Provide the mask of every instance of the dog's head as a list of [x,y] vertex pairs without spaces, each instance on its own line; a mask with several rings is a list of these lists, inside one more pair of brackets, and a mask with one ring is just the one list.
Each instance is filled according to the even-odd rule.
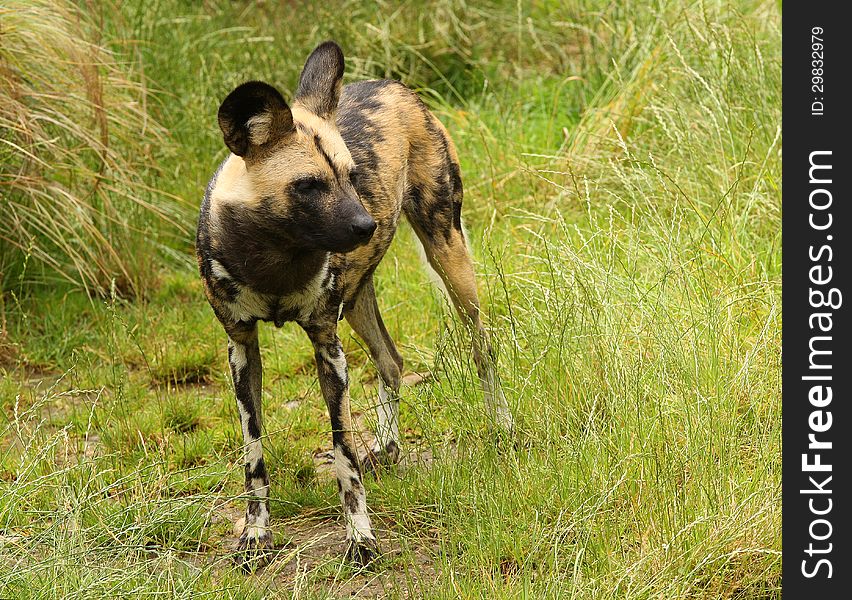
[[369,241],[377,224],[363,206],[355,189],[356,170],[355,165],[335,123],[335,115],[341,92],[344,61],[342,51],[336,43],[329,41],[318,46],[308,58],[301,74],[293,108],[289,107],[280,93],[269,84],[254,81],[241,84],[225,98],[218,111],[218,121],[228,148],[245,161],[245,171],[253,207],[251,218],[262,219],[261,229],[275,228],[276,238],[300,248],[347,252]]

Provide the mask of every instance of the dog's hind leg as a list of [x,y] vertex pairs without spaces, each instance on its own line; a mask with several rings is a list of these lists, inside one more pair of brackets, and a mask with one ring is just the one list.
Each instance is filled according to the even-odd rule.
[[496,355],[491,345],[489,336],[482,323],[472,260],[461,230],[454,230],[446,237],[442,234],[435,236],[424,231],[415,225],[414,228],[423,246],[429,264],[437,272],[444,284],[454,307],[471,332],[473,357],[482,386],[485,404],[492,422],[510,433],[515,425],[496,370]]
[[387,465],[396,463],[399,459],[401,443],[399,429],[399,390],[403,361],[382,320],[376,299],[372,276],[362,286],[353,304],[343,313],[347,321],[366,344],[380,376],[377,410],[376,442],[362,463],[365,470],[371,470],[380,464]]
[[496,369],[496,358],[480,317],[480,309],[473,265],[461,223],[461,211],[463,191],[457,155],[446,131],[437,119],[427,114],[425,121],[429,142],[417,147],[411,159],[409,182],[403,202],[403,210],[423,246],[427,260],[443,281],[452,303],[466,325],[471,329],[473,356],[483,389],[486,407],[493,421],[497,426],[509,431],[513,430],[513,419],[504,395]]

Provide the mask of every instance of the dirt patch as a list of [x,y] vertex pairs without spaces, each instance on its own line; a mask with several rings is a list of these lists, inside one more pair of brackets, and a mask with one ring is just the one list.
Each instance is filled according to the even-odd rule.
[[390,523],[375,515],[374,524],[379,540],[382,556],[376,565],[368,569],[354,569],[341,560],[346,548],[345,533],[341,523],[337,519],[300,517],[277,525],[290,539],[289,544],[279,552],[261,574],[268,582],[271,590],[291,593],[308,590],[320,590],[338,597],[381,598],[391,594],[404,597],[420,597],[422,591],[437,578],[433,557],[435,551],[420,541],[404,538],[396,533]]
[[[398,525],[387,515],[372,514],[374,528],[382,554],[378,562],[366,569],[356,569],[342,559],[346,550],[345,528],[340,517],[331,515],[327,509],[306,512],[290,518],[274,520],[276,547],[268,554],[269,562],[250,577],[258,577],[258,584],[272,592],[272,597],[298,597],[306,591],[321,592],[328,597],[382,598],[387,597],[420,598],[434,584],[440,573],[434,560],[439,550],[434,540],[400,534]],[[212,566],[214,570],[235,569],[229,560],[243,527],[243,509],[238,502],[229,502],[217,509],[210,522],[224,534],[208,540],[207,553],[189,559],[199,567]],[[226,524],[234,524],[224,533]]]

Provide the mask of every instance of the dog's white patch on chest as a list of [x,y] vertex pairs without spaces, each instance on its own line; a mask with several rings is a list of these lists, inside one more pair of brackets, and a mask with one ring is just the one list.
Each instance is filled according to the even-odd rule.
[[[235,321],[249,321],[254,318],[262,318],[268,312],[269,304],[269,299],[265,295],[259,294],[249,289],[235,283],[239,290],[238,294],[233,302],[223,302],[224,306],[230,311],[231,318]],[[225,267],[217,260],[211,258],[210,263],[211,273],[215,279],[221,281],[225,280],[229,281],[233,281],[233,279]]]
[[252,319],[265,318],[269,312],[270,302],[270,296],[263,294],[259,294],[248,288],[241,287],[239,292],[234,302],[226,302],[225,306],[231,311],[231,315],[234,321],[251,321]]
[[279,300],[279,307],[288,310],[297,310],[299,320],[307,320],[317,305],[325,290],[322,285],[328,273],[330,266],[330,257],[327,255],[323,264],[319,270],[308,282],[302,289],[283,296]]

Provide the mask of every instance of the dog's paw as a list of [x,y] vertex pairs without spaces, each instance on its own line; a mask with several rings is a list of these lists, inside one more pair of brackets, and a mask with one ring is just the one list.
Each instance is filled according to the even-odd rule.
[[273,537],[271,531],[267,528],[262,528],[250,526],[245,528],[238,541],[233,558],[235,564],[247,572],[252,572],[268,564],[270,557],[270,551],[273,547]]
[[396,442],[391,441],[385,448],[374,449],[368,450],[366,454],[361,458],[361,463],[362,469],[365,474],[375,474],[382,469],[396,465],[400,459],[400,450]]
[[367,538],[357,541],[349,539],[345,555],[346,561],[357,567],[362,568],[375,565],[380,556],[377,541],[373,539]]

